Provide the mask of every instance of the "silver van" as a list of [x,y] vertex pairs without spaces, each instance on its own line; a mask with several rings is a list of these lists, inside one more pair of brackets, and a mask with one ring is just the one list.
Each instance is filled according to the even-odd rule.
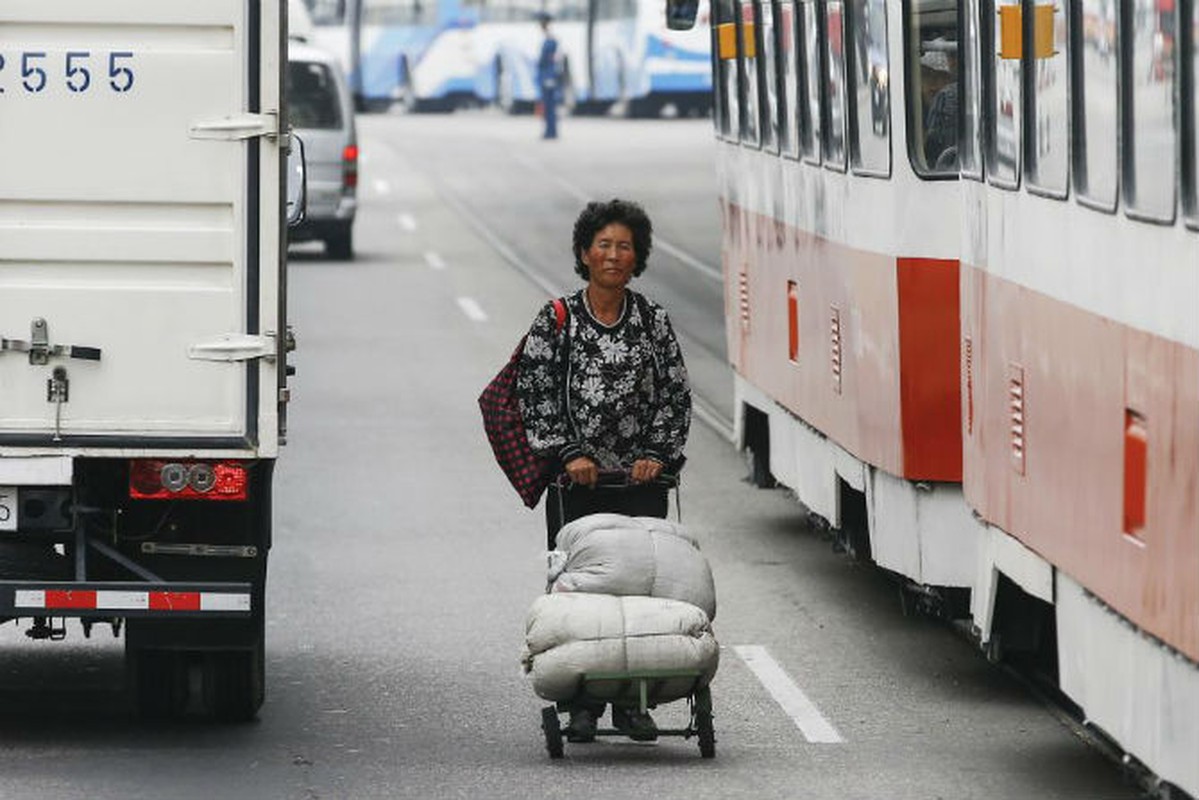
[[358,150],[351,97],[340,66],[332,55],[293,38],[289,43],[288,67],[286,77],[288,111],[293,132],[303,140],[307,174],[307,201],[305,218],[299,225],[290,229],[290,238],[293,242],[323,240],[329,258],[348,260],[353,258],[352,228],[357,208]]

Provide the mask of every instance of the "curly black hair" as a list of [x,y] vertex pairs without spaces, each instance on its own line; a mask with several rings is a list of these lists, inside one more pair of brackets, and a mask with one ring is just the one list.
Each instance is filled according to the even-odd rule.
[[589,270],[582,260],[582,254],[591,247],[597,234],[609,224],[618,223],[628,227],[632,233],[636,262],[633,275],[638,277],[645,271],[652,246],[652,223],[643,208],[635,202],[617,199],[604,202],[590,201],[578,216],[573,231],[573,252],[575,256],[575,271],[584,280],[589,280]]

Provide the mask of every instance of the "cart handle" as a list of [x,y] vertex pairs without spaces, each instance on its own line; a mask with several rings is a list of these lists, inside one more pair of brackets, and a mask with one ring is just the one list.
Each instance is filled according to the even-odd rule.
[[[600,470],[598,478],[596,488],[617,489],[655,485],[666,488],[668,492],[673,488],[675,495],[676,521],[681,523],[681,501],[680,478],[675,474],[661,473],[653,481],[638,483],[632,482],[630,473],[622,470]],[[566,473],[560,473],[554,482],[560,489],[558,496],[559,512],[559,520],[565,515],[561,491],[571,491],[577,486]]]
[[[628,488],[636,486],[658,485],[670,489],[678,489],[680,481],[679,476],[662,472],[658,477],[651,481],[636,483],[632,481],[630,473],[622,470],[601,470],[598,475],[597,487],[614,488]],[[569,489],[575,485],[566,472],[557,475],[556,482],[559,487]]]

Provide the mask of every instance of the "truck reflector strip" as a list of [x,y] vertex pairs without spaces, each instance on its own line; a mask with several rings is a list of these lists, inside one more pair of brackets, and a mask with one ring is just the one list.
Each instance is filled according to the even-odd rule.
[[241,592],[78,590],[48,589],[44,590],[21,589],[14,592],[14,609],[68,610],[133,611],[184,612],[249,612],[251,608],[250,594]]

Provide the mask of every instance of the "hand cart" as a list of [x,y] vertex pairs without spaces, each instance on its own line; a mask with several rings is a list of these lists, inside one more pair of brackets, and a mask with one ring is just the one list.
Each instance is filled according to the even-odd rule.
[[[688,725],[681,728],[658,728],[657,737],[696,737],[702,758],[715,757],[715,739],[711,693],[708,683],[701,684],[702,674],[699,670],[654,670],[637,672],[606,672],[584,673],[577,696],[571,701],[561,701],[542,708],[542,727],[547,751],[552,759],[563,758],[567,732],[561,724],[559,715],[570,711],[575,704],[603,704],[634,700],[639,711],[643,713],[663,703],[685,698],[690,710]],[[643,487],[647,484],[632,484],[624,473],[602,472],[595,490],[572,486],[566,478],[556,484],[557,492],[546,500],[557,504],[559,526],[584,514],[570,512],[567,493],[592,491],[596,493],[585,514],[609,510],[619,513],[666,517],[668,503],[657,510],[661,513],[648,513],[641,509],[630,509],[618,499],[622,491]],[[676,515],[681,522],[681,506],[678,477],[664,474],[650,485],[669,491],[675,489]],[[627,736],[627,732],[614,728],[596,728],[596,737]],[[674,688],[668,701],[659,700],[667,686]],[[680,693],[678,683],[690,680],[690,688]],[[558,530],[550,530],[549,535],[551,549]]]

